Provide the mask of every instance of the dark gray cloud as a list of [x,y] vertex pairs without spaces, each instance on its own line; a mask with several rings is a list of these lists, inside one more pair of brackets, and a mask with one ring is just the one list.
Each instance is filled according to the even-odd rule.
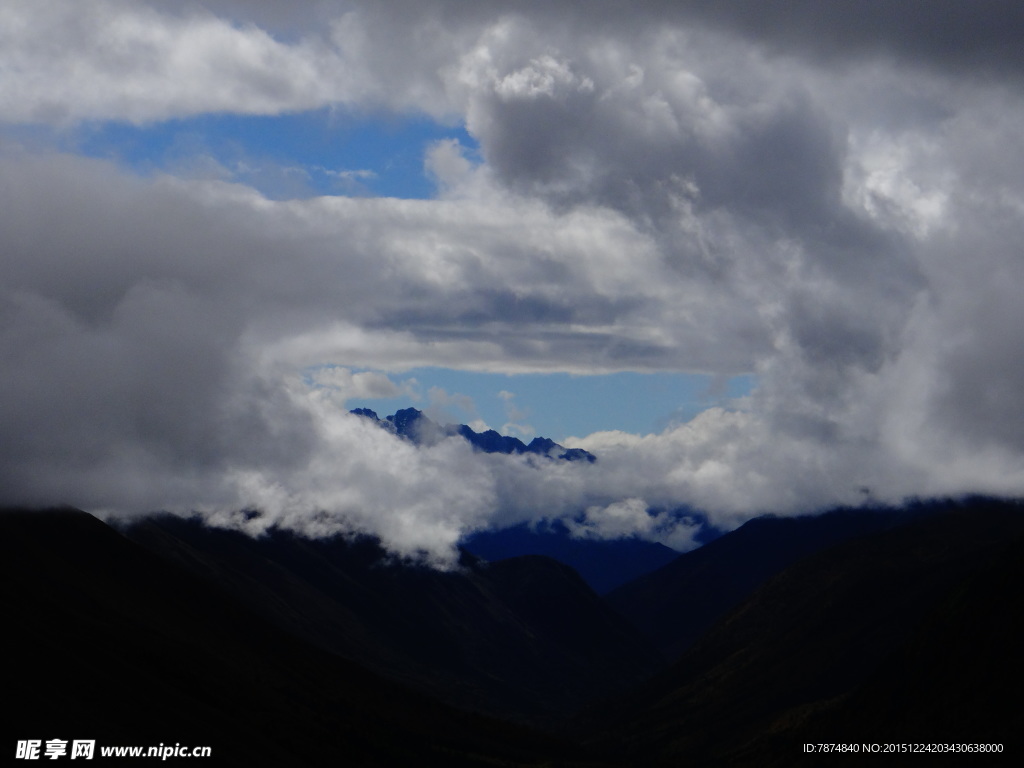
[[1012,0],[984,0],[967,3],[956,0],[902,0],[896,3],[885,0],[792,0],[775,3],[741,0],[723,3],[710,0],[683,0],[673,3],[650,3],[651,11],[673,13],[765,43],[775,53],[803,53],[824,61],[884,56],[955,74],[1020,74],[1024,68],[1024,55],[1017,41],[1024,35],[1024,8]]
[[471,10],[449,0],[413,4],[401,1],[381,4],[383,15],[443,19],[455,24],[461,19],[477,21],[505,12],[599,29],[606,33],[615,30],[621,35],[635,29],[674,24],[700,25],[739,35],[766,46],[772,53],[806,55],[823,62],[884,56],[941,69],[952,74],[1021,72],[1024,62],[1018,41],[1024,33],[1024,10],[1013,0],[980,0],[968,3],[957,0],[790,0],[768,3],[757,0],[642,0],[589,3],[572,0],[552,3],[527,0],[474,3]]
[[[346,199],[268,200],[228,174],[142,177],[107,162],[58,153],[42,138],[0,146],[0,354],[0,482],[6,502],[68,502],[111,512],[201,508],[220,523],[252,528],[276,521],[307,531],[370,530],[403,554],[424,550],[443,562],[462,533],[478,527],[586,512],[580,535],[638,534],[680,543],[692,532],[648,512],[689,503],[726,526],[763,511],[804,511],[831,504],[932,493],[1024,492],[1024,376],[1019,351],[1024,155],[1015,6],[994,3],[806,3],[410,3],[63,2],[6,4],[0,12],[0,121],[5,129],[42,121],[72,135],[83,119],[153,121],[214,111],[272,114],[323,106],[431,115],[464,122],[483,156],[477,166],[455,142],[437,144],[424,157],[441,190],[436,200]],[[344,414],[345,398],[399,389],[381,374],[426,365],[500,372],[654,370],[758,374],[759,388],[732,411],[713,409],[653,436],[600,433],[573,441],[602,457],[593,468],[476,455],[454,440],[419,450]],[[252,504],[268,513],[254,523],[233,513]]]

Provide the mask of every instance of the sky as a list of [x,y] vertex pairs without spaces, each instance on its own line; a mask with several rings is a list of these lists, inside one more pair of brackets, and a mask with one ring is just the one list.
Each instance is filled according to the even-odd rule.
[[708,375],[673,372],[620,372],[597,375],[577,375],[560,373],[510,374],[435,368],[421,368],[388,377],[394,389],[390,397],[375,396],[349,399],[349,408],[370,408],[383,417],[401,408],[415,407],[442,424],[468,424],[478,432],[492,429],[527,441],[541,435],[561,442],[613,426],[619,430],[641,434],[660,433],[668,427],[689,420],[709,407],[735,406],[753,390],[753,376],[739,376],[718,380]]
[[[450,565],[456,543],[474,530],[568,518],[581,537],[640,536],[686,550],[703,523],[729,529],[756,515],[967,493],[1019,496],[1024,490],[1024,301],[1024,137],[1024,7],[1008,0],[876,0],[549,2],[195,0],[9,0],[0,14],[0,504],[72,504],[105,516],[198,511],[213,523],[252,530],[276,523],[312,535],[371,532],[397,553]],[[433,416],[528,438],[540,434],[596,453],[593,466],[476,454],[457,438],[419,449],[347,413],[354,406],[389,413],[410,405]]]

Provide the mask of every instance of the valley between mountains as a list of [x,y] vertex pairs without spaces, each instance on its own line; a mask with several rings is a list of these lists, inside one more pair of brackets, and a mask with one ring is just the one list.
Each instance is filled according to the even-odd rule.
[[[1012,750],[1024,725],[1019,698],[1022,596],[1024,592],[1024,518],[1017,503],[978,498],[916,505],[912,508],[843,510],[805,518],[759,518],[600,597],[572,568],[548,556],[527,554],[491,561],[465,550],[458,568],[446,572],[396,560],[371,539],[307,539],[276,529],[259,538],[177,517],[155,515],[118,530],[77,509],[7,510],[0,517],[4,602],[9,618],[8,699],[19,703],[5,728],[11,738],[94,738],[105,743],[191,743],[212,745],[214,765],[628,766],[825,764],[800,750],[805,742],[994,742]],[[928,763],[964,764],[964,756],[931,754]]]

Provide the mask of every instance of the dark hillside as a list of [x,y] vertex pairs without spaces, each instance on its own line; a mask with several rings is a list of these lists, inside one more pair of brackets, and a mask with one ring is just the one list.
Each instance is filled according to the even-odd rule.
[[19,739],[95,739],[98,746],[180,744],[213,747],[213,759],[202,764],[244,766],[370,766],[425,765],[441,766],[528,765],[573,754],[551,738],[451,709],[282,632],[203,581],[148,552],[89,515],[68,509],[45,512],[0,512],[0,599],[9,618],[4,632],[7,664],[4,679],[4,699],[17,705],[8,709],[3,728],[8,749]]
[[821,515],[790,518],[762,517],[753,520],[694,551],[683,554],[665,566],[620,587],[606,595],[606,602],[652,639],[666,657],[674,659],[724,615],[768,579],[802,558],[848,539],[865,535],[897,525],[913,516],[910,511],[870,510],[840,510]]
[[828,741],[992,739],[1014,741],[1023,710],[1019,699],[1005,696],[1020,685],[1019,630],[1011,617],[1021,615],[1019,539],[1024,533],[1024,516],[1017,504],[975,500],[930,513],[910,524],[849,541],[797,563],[769,581],[695,643],[669,671],[591,720],[595,742],[623,756],[642,755],[647,764],[676,764],[685,757],[706,764],[793,765],[800,744],[829,736]]
[[450,573],[392,560],[374,541],[339,538],[310,540],[277,529],[255,539],[239,532],[208,528],[194,520],[158,516],[129,528],[125,535],[151,551],[213,583],[281,629],[451,703],[481,711],[542,722],[570,714],[591,698],[626,689],[664,666],[660,656],[627,622],[610,610],[571,568],[544,557],[525,557],[488,565],[466,556],[460,569]]

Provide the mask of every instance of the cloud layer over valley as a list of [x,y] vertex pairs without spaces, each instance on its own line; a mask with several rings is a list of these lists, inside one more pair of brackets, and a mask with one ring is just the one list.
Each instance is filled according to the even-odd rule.
[[[109,514],[202,510],[215,522],[253,528],[277,522],[313,534],[343,530],[375,533],[394,551],[449,562],[454,544],[470,530],[545,518],[569,518],[579,536],[646,536],[685,549],[696,529],[667,511],[689,506],[723,527],[763,512],[796,513],[836,505],[961,493],[1024,494],[1024,301],[1024,190],[1022,14],[1012,3],[798,3],[770,13],[759,3],[587,3],[323,2],[195,3],[39,0],[6,3],[0,13],[0,483],[3,504],[70,504]],[[346,412],[347,399],[398,394],[393,375],[422,365],[501,373],[663,371],[758,377],[752,395],[650,436],[606,431],[565,441],[599,456],[595,465],[476,453],[457,437],[420,449]],[[425,147],[422,163],[439,190],[433,200],[334,196],[268,199],[216,157],[196,156],[183,168],[144,169],[78,151],[84,136],[113,121],[145,127],[206,114],[275,115],[318,109],[345,116],[422,117],[464,127],[476,146],[449,139]]]

